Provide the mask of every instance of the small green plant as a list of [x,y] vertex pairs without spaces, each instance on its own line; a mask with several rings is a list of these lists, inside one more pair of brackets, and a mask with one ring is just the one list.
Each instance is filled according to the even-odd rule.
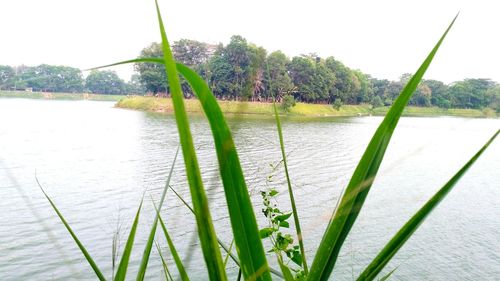
[[371,104],[373,108],[375,108],[384,106],[384,104],[382,100],[379,96],[376,96],[372,99]]
[[[272,189],[263,195],[266,216],[269,220],[271,229],[267,231],[259,231],[243,172],[232,136],[218,103],[206,82],[195,72],[182,64],[176,63],[172,55],[158,4],[155,3],[162,41],[163,58],[139,58],[112,64],[113,65],[142,62],[164,64],[174,105],[175,117],[193,206],[192,211],[196,220],[200,244],[206,265],[209,280],[228,280],[219,245],[231,256],[240,269],[242,277],[246,280],[272,280],[272,274],[289,281],[298,279],[312,281],[325,280],[329,279],[337,260],[340,251],[367,197],[382,161],[394,131],[404,109],[417,87],[456,18],[452,22],[419,68],[406,85],[375,132],[357,166],[331,218],[309,269],[305,254],[297,209],[295,203],[292,186],[287,167],[285,149],[281,125],[276,105],[274,107],[278,134],[284,167],[292,209],[292,213],[284,212],[271,205],[271,199],[278,194]],[[210,125],[215,145],[222,182],[224,189],[234,241],[238,256],[233,258],[231,252],[217,237],[211,217],[208,201],[203,184],[183,99],[179,76],[183,76],[190,85],[199,100]],[[498,135],[498,129],[484,146],[438,191],[424,205],[393,237],[359,276],[357,280],[374,280],[391,259],[418,228],[425,219],[443,199]],[[169,187],[170,173],[161,200],[157,206],[152,228],[144,251],[136,280],[143,281],[159,221],[182,280],[188,280],[187,273],[183,274],[182,261],[176,257],[176,252],[160,213],[165,193]],[[125,278],[142,205],[141,201],[128,237],[116,275],[114,280],[121,281]],[[42,191],[94,271],[99,280],[106,280],[99,268],[48,195]],[[272,252],[276,254],[281,273],[269,267],[261,238],[266,235],[274,240]],[[288,218],[294,218],[298,246],[292,246],[294,239],[291,234],[284,234],[279,230],[289,225]],[[284,262],[284,255],[292,261],[300,268],[294,276]],[[381,280],[386,280],[394,270],[384,276]],[[165,268],[166,276],[170,275]]]
[[295,98],[291,95],[287,94],[289,95],[286,95],[282,98],[281,107],[283,111],[288,112],[289,112],[291,108],[295,106],[296,104]]
[[333,106],[333,108],[337,110],[338,112],[343,104],[341,99],[339,98],[338,98],[336,99],[335,100],[332,106]]

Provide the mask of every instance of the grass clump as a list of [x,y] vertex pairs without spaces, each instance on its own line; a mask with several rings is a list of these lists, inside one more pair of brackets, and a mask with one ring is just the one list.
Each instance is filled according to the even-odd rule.
[[[334,268],[340,251],[368,195],[396,127],[405,107],[410,99],[455,20],[449,26],[441,38],[394,102],[372,138],[358,164],[329,222],[320,244],[313,256],[313,262],[309,265],[306,260],[300,228],[300,223],[287,166],[285,148],[279,113],[274,103],[272,108],[276,119],[277,129],[287,181],[288,190],[293,212],[283,212],[274,208],[268,212],[268,218],[271,222],[271,230],[259,230],[236,148],[219,102],[215,98],[206,82],[195,72],[186,66],[175,62],[172,56],[158,5],[156,5],[164,58],[141,58],[117,63],[112,65],[128,63],[144,62],[164,64],[172,96],[172,103],[176,121],[193,206],[191,210],[195,216],[200,244],[208,272],[208,280],[228,280],[219,245],[226,249],[219,241],[213,225],[189,125],[186,102],[183,97],[178,76],[183,76],[192,88],[209,122],[213,137],[232,230],[237,256],[233,258],[239,266],[242,277],[246,280],[272,280],[272,274],[288,280],[328,280]],[[374,280],[388,262],[417,229],[425,219],[480,156],[497,135],[498,130],[485,145],[401,228],[361,274],[357,280]],[[169,245],[180,273],[184,268],[179,258],[175,258],[176,252],[160,213],[164,196],[162,195],[136,280],[143,280],[158,220]],[[129,255],[132,247],[140,211],[139,207],[116,277],[125,278]],[[97,266],[71,229],[50,198],[46,195],[51,205],[66,227],[100,280],[105,280]],[[280,266],[281,273],[269,267],[261,238],[272,236],[275,241],[273,251]],[[295,225],[296,235],[279,233],[279,227],[289,226],[291,217]],[[291,268],[284,260],[284,255],[290,258],[298,268]],[[275,195],[272,191],[264,196],[264,201]],[[298,247],[290,246],[295,237],[299,243]],[[183,280],[187,280],[187,273],[183,273]],[[300,108],[300,103],[290,111]],[[163,195],[169,187],[168,180]],[[382,279],[391,275],[392,271]]]

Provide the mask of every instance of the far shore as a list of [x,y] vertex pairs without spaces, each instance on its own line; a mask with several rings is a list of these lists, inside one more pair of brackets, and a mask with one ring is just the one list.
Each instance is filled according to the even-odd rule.
[[[329,104],[316,104],[298,103],[287,112],[285,112],[280,108],[280,113],[292,117],[309,117],[313,118],[328,117],[337,117],[376,116],[384,116],[390,107],[384,107],[372,108],[370,104],[350,105],[342,105],[338,110]],[[434,107],[416,107],[408,106],[404,111],[403,116],[427,117],[434,116],[449,116],[479,118],[493,118],[498,116],[496,113],[488,110],[483,111],[476,109],[446,109]],[[162,98],[139,96],[122,98],[115,107],[168,114],[173,113],[173,106],[171,98]],[[257,102],[227,101],[219,100],[219,104],[224,114],[234,114],[270,116],[274,114],[272,103]],[[193,113],[202,113],[202,109],[198,100],[194,99],[185,99],[186,111]]]
[[[106,95],[101,94],[79,93],[56,93],[34,92],[10,91],[0,91],[0,98],[22,98],[56,100],[82,100],[105,101],[116,101],[116,107],[121,108],[168,114],[173,113],[173,106],[170,98],[162,98],[142,96]],[[342,105],[338,110],[329,104],[316,104],[298,103],[287,112],[284,112],[279,105],[280,113],[287,116],[294,117],[320,118],[327,117],[384,116],[390,107],[382,107],[372,108],[370,104],[350,105]],[[404,111],[403,116],[427,117],[434,116],[449,116],[479,118],[493,118],[500,116],[491,110],[467,109],[446,109],[434,107],[421,107],[407,106]],[[219,104],[224,114],[243,115],[268,116],[273,116],[273,110],[272,103],[260,102],[226,101],[219,100]],[[193,113],[202,113],[202,109],[198,100],[194,99],[185,99],[186,111]]]

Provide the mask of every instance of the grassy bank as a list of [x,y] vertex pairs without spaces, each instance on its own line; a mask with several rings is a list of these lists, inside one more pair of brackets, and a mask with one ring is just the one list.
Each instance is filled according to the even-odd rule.
[[[315,104],[297,103],[297,105],[291,108],[288,115],[297,116],[317,117],[340,116],[346,117],[351,116],[385,115],[389,108],[383,107],[372,109],[370,105],[365,104],[361,105],[344,105],[338,110],[327,104]],[[487,110],[485,111],[474,109],[445,109],[434,107],[406,107],[403,113],[404,116],[449,116],[472,117],[495,117],[495,113]],[[172,99],[166,98],[160,98],[135,96],[122,99],[117,103],[117,107],[154,112],[169,113],[173,111]],[[244,114],[273,115],[272,103],[248,102],[226,101],[218,101],[223,112],[227,114]],[[186,100],[186,110],[189,112],[202,112],[202,108],[197,99]]]
[[125,97],[121,95],[106,95],[83,93],[56,93],[34,92],[10,91],[0,91],[0,98],[18,98],[41,99],[66,100],[84,100],[107,101],[117,101]]

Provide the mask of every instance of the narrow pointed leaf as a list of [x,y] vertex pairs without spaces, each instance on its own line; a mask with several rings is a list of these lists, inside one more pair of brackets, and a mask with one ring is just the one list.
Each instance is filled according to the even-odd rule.
[[38,180],[39,179],[35,177],[37,183],[39,187],[43,193],[60,219],[72,237],[82,253],[100,281],[104,281],[106,280],[104,276],[88,252],[80,241],[75,234],[56,206],[50,198],[42,187]]
[[409,81],[390,109],[369,143],[360,161],[357,166],[340,202],[338,207],[329,223],[319,247],[310,270],[307,280],[328,280],[336,261],[341,248],[359,213],[362,207],[378,171],[395,128],[405,107],[413,94],[443,41],[456,19],[455,17],[438,42],[417,71]]
[[245,280],[255,276],[258,273],[255,280],[270,280],[270,276],[269,269],[260,237],[256,220],[252,205],[238,156],[230,130],[215,97],[204,80],[195,72],[182,64],[177,64],[177,69],[184,77],[192,87],[200,102],[210,125],[214,139],[219,165],[222,180],[230,217],[231,224],[239,258],[242,265],[241,269]]
[[432,211],[445,197],[451,190],[459,180],[474,163],[499,134],[500,130],[498,130],[480,150],[455,174],[431,199],[404,225],[375,258],[362,273],[357,280],[373,280],[390,260],[411,236],[417,229],[420,225]]
[[166,238],[169,249],[174,259],[174,261],[178,269],[181,279],[181,280],[185,281],[189,281],[189,278],[183,264],[173,243],[167,229],[165,224],[162,219],[158,209],[156,209],[161,228],[162,228],[165,238]]
[[173,280],[173,279],[168,268],[168,266],[161,252],[161,249],[157,242],[155,242],[155,245],[156,247],[161,260],[164,271],[165,276],[167,281],[170,280],[174,281]]
[[131,253],[133,246],[134,241],[137,227],[139,219],[139,215],[141,210],[142,204],[142,199],[141,202],[137,211],[133,224],[131,228],[130,233],[125,246],[120,263],[117,270],[116,275],[114,280],[117,281],[124,281],[126,276],[128,266]]
[[277,258],[280,268],[283,274],[284,278],[285,281],[294,281],[294,278],[292,273],[290,269],[283,263],[282,259],[278,254]]
[[223,266],[221,254],[219,249],[206,195],[202,181],[189,124],[184,104],[183,96],[174,58],[173,57],[167,37],[157,0],[155,1],[159,26],[162,40],[162,48],[166,74],[174,108],[174,112],[176,120],[182,150],[184,158],[185,167],[196,218],[198,234],[210,280],[225,281],[227,277]]
[[[138,271],[137,280],[143,280],[146,272],[149,259],[157,227],[158,219],[158,213],[155,213],[155,218],[153,222],[147,242],[144,250],[140,266]],[[159,210],[162,206],[168,189],[175,165],[178,155],[179,147],[176,152],[170,168],[169,174],[168,174],[166,182],[159,204]]]
[[[302,258],[302,265],[306,276],[308,273],[308,267],[305,254],[305,249],[303,244],[303,240],[301,228],[298,213],[295,202],[294,197],[293,191],[289,174],[286,156],[283,136],[281,123],[277,108],[273,98],[273,106],[277,128],[282,156],[283,163],[286,177],[290,201],[292,209],[295,227],[298,241]],[[280,224],[280,226],[288,227],[286,222],[285,226]],[[289,216],[284,218],[287,219]]]

